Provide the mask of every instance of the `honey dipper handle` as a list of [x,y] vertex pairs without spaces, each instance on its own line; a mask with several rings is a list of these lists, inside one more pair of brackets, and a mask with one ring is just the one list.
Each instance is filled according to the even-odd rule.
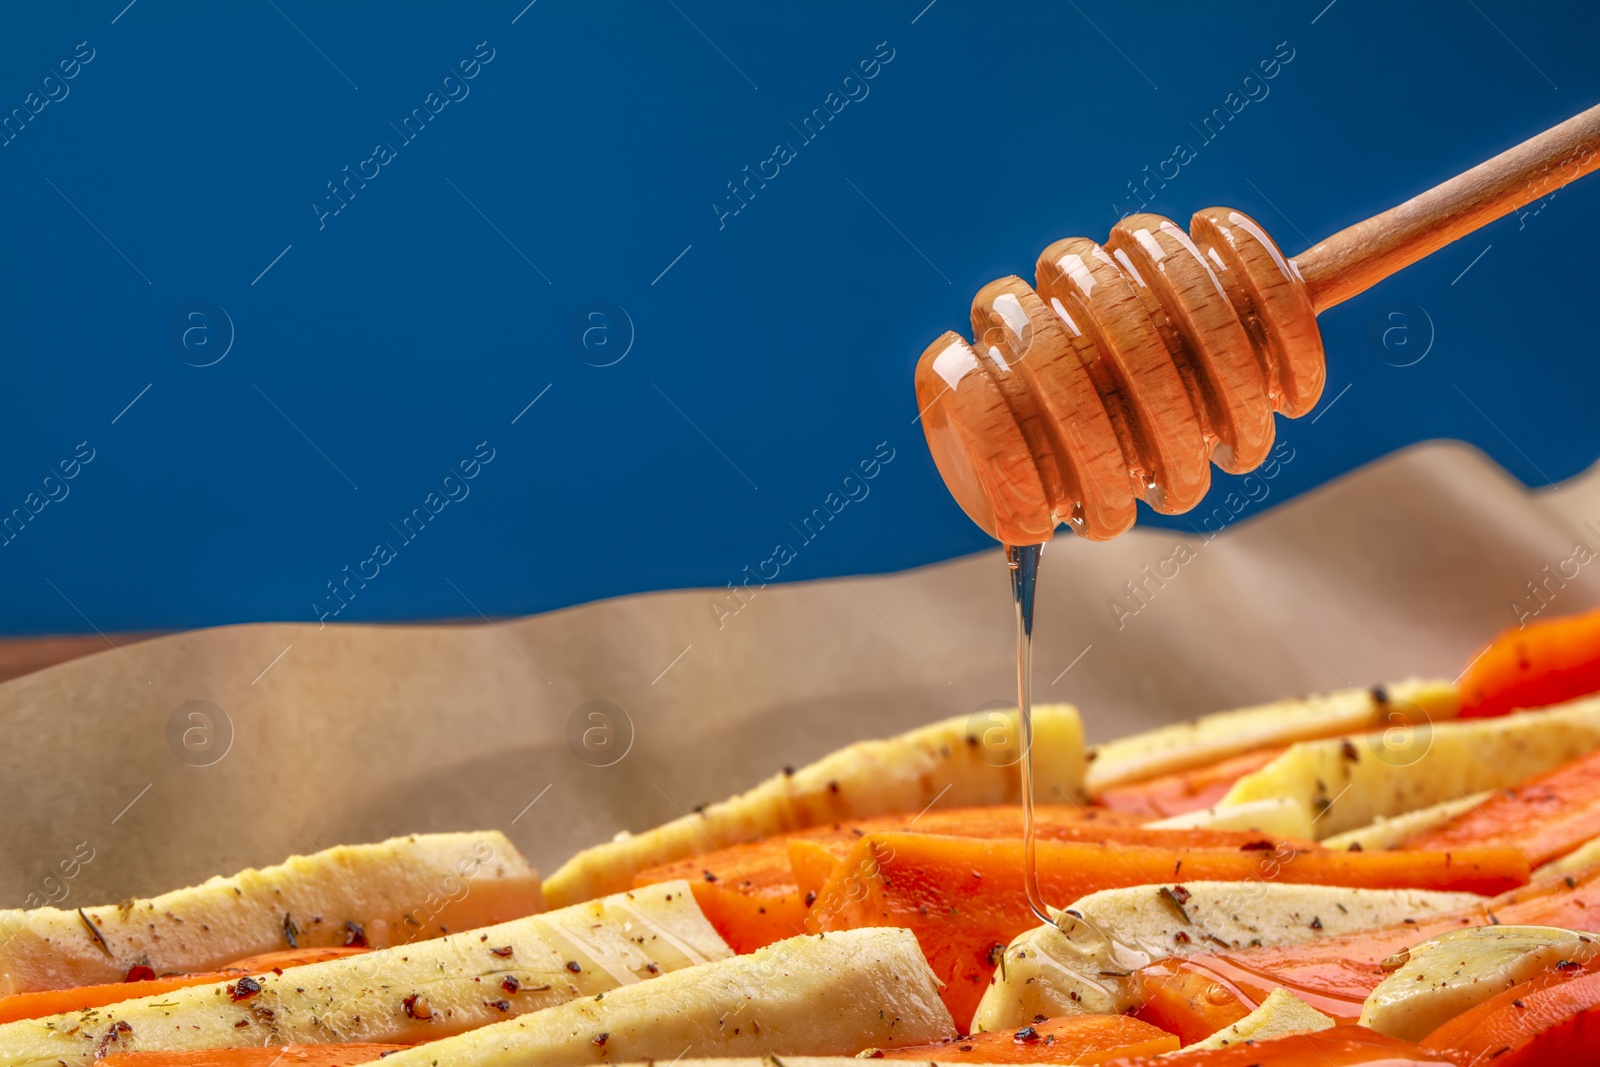
[[1343,230],[1308,249],[1295,259],[1317,313],[1351,298],[1442,247],[1600,167],[1600,108],[1599,104],[1449,180],[1389,210]]

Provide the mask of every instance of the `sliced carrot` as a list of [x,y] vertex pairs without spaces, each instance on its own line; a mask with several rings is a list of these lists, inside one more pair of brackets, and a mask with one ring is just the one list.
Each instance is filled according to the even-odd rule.
[[1210,807],[1218,803],[1238,779],[1261,768],[1281,754],[1285,749],[1281,746],[1257,749],[1226,758],[1203,767],[1172,773],[1102,790],[1095,801],[1109,809],[1140,815],[1152,819],[1166,818]]
[[95,1060],[95,1067],[276,1067],[341,1067],[372,1062],[391,1052],[402,1050],[411,1046],[383,1044],[321,1044],[176,1051],[144,1051],[113,1053]]
[[1543,707],[1600,691],[1600,609],[1582,614],[1532,622],[1523,627],[1508,629],[1491,642],[1468,666],[1461,679],[1462,717],[1483,717],[1499,715],[1518,709]]
[[135,998],[160,994],[191,986],[209,984],[239,975],[235,970],[158,977],[151,979],[12,994],[0,997],[0,1023],[48,1017],[108,1005]]
[[1564,855],[1600,834],[1600,750],[1501,792],[1437,828],[1414,835],[1403,843],[1403,848],[1448,849],[1472,843],[1509,843],[1520,849],[1536,867]]
[[1574,965],[1565,970],[1554,969],[1500,993],[1445,1023],[1421,1042],[1425,1049],[1459,1054],[1465,1063],[1492,1063],[1497,1067],[1532,1067],[1536,1065],[1594,1063],[1600,1046],[1600,970]]
[[1237,992],[1220,982],[1209,972],[1178,967],[1181,957],[1152,964],[1139,973],[1141,1005],[1135,1013],[1138,1018],[1178,1037],[1183,1045],[1193,1044],[1246,1017],[1251,1012]]
[[1318,1010],[1340,1020],[1354,1021],[1359,1015],[1364,1000],[1387,974],[1379,964],[1401,950],[1449,930],[1497,922],[1502,924],[1547,926],[1600,931],[1600,871],[1581,878],[1543,882],[1511,891],[1462,911],[1416,923],[1402,923],[1302,944],[1245,949],[1223,954],[1203,954],[1159,961],[1139,971],[1139,984],[1149,1011],[1140,1010],[1137,1015],[1188,1040],[1196,1040],[1260,1005],[1274,989],[1285,988]]
[[1392,1067],[1460,1067],[1449,1055],[1425,1050],[1413,1043],[1386,1037],[1358,1026],[1343,1026],[1317,1033],[1292,1035],[1259,1042],[1244,1042],[1217,1049],[1185,1051],[1156,1058],[1137,1058],[1109,1061],[1104,1067],[1355,1067],[1361,1065]]
[[[724,848],[636,873],[635,887],[685,878],[707,919],[735,952],[747,953],[774,942],[804,932],[803,921],[811,901],[855,841],[868,832],[908,828],[977,837],[1018,836],[1021,831],[1021,809],[1014,804],[885,816],[827,825]],[[1068,805],[1051,805],[1038,808],[1039,831],[1044,837],[1079,835],[1084,839],[1102,840],[1101,825],[1137,830],[1139,821],[1130,816]],[[1182,843],[1182,831],[1165,831],[1174,843]]]
[[698,905],[713,927],[736,953],[748,953],[773,942],[804,933],[804,922],[807,905],[791,871],[787,843],[780,837],[739,845],[638,872],[634,877],[634,887],[681,879],[688,881]]
[[337,948],[328,947],[282,950],[240,960],[216,971],[171,975],[62,989],[18,993],[0,997],[0,1023],[40,1018],[108,1005],[131,999],[167,993],[177,989],[229,980],[242,974],[259,973],[317,962],[367,950],[360,948]]
[[[1145,826],[1126,813],[1109,813],[1094,809],[1082,809],[1089,814],[1099,813],[1100,818],[1068,818],[1045,812],[1036,821],[1039,840],[1137,845],[1178,849],[1193,848],[1235,849],[1262,842],[1262,836],[1255,832],[1205,829],[1161,829]],[[790,865],[802,893],[818,894],[864,831],[859,824],[846,833],[803,832],[788,837]],[[917,823],[915,831],[932,834],[990,839],[1019,837],[1022,829],[1020,811],[1013,809],[1010,818],[985,822],[927,818]],[[1300,852],[1320,849],[1315,842],[1294,840],[1285,843]],[[880,827],[866,832],[893,831],[896,827]]]
[[1101,1064],[1117,1058],[1158,1055],[1179,1049],[1178,1039],[1152,1025],[1122,1015],[1083,1015],[1041,1020],[1020,1029],[978,1034],[924,1045],[904,1047],[879,1053],[874,1057],[926,1061],[1018,1064],[1035,1063]]
[[[967,1025],[1007,943],[1038,922],[1027,902],[1022,882],[1023,844],[1017,840],[987,840],[889,832],[862,837],[819,894],[807,922],[814,932],[876,926],[895,926],[912,929],[937,977],[947,985],[941,993],[959,1028]],[[1175,880],[1269,880],[1374,888],[1419,888],[1495,892],[1527,881],[1528,864],[1513,848],[1491,847],[1449,853],[1298,851],[1259,841],[1260,848],[1180,849],[1121,844],[1042,841],[1037,846],[1038,879],[1045,898],[1064,907],[1090,891]]]
[[792,874],[808,910],[828,880],[837,869],[843,857],[836,845],[829,841],[792,834],[786,841],[786,845]]

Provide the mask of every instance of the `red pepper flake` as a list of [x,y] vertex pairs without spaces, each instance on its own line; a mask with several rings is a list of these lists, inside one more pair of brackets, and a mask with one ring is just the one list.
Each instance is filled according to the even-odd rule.
[[520,990],[520,983],[516,977],[511,975],[506,975],[501,982],[501,986],[507,993],[514,994]]
[[714,883],[718,881],[718,876],[709,870],[704,870],[703,873],[704,880],[709,883]]
[[1264,840],[1257,840],[1248,842],[1240,846],[1240,851],[1255,851],[1272,850],[1274,847],[1270,841]]
[[581,973],[582,967],[575,961],[567,961],[565,964],[566,969],[573,973]]
[[989,966],[994,967],[998,965],[1003,956],[1006,944],[997,942],[992,945],[988,951],[987,957]]
[[1311,929],[1319,931],[1323,929],[1323,925],[1320,920],[1320,917],[1314,917],[1310,925]]
[[126,982],[152,981],[156,976],[154,970],[146,964],[136,964],[130,967],[125,978]]
[[247,976],[238,980],[238,982],[228,986],[227,990],[232,1001],[236,1002],[248,999],[258,994],[261,990],[261,985],[255,978]]
[[368,942],[363,925],[347,920],[345,924],[346,935],[343,943],[344,947],[358,947],[363,948],[368,947]]
[[514,953],[514,946],[507,945],[500,947],[491,947],[490,951],[494,955],[501,958],[510,958]]
[[1039,1041],[1040,1037],[1035,1028],[1031,1026],[1026,1026],[1016,1031],[1013,1040],[1019,1044],[1031,1044]]
[[817,898],[816,892],[812,891],[808,891],[805,895],[804,902],[806,907],[812,906],[815,902]]
[[110,1028],[98,1043],[96,1053],[97,1058],[105,1055],[110,1045],[119,1039],[122,1034],[133,1032],[131,1027],[126,1021],[118,1020]]
[[601,1032],[591,1040],[594,1045],[603,1047],[607,1042],[609,1038],[609,1032]]
[[504,1013],[510,1011],[510,1003],[506,1000],[502,999],[485,1003],[488,1005],[495,1008]]
[[403,999],[402,1004],[404,1012],[408,1017],[425,1021],[433,1018],[431,1006],[421,994],[413,993]]

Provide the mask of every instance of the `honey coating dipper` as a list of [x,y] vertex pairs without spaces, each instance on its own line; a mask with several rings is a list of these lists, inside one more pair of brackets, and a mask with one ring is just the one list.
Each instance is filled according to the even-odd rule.
[[1295,418],[1314,408],[1325,384],[1324,354],[1316,316],[1449,243],[1600,167],[1600,106],[1594,107],[1395,208],[1341,231],[1290,260],[1253,218],[1228,208],[1208,208],[1194,215],[1187,233],[1165,217],[1141,213],[1122,218],[1103,246],[1078,236],[1054,242],[1039,256],[1035,288],[1013,275],[981,289],[971,307],[975,344],[950,331],[927,348],[916,366],[915,385],[927,441],[946,484],[969,517],[1002,543],[1019,546],[1045,543],[1062,522],[1090,540],[1110,539],[1134,524],[1136,498],[1165,513],[1182,513],[1197,504],[1210,486],[1210,462],[1230,473],[1247,473],[1265,460],[1274,439],[1274,411]]

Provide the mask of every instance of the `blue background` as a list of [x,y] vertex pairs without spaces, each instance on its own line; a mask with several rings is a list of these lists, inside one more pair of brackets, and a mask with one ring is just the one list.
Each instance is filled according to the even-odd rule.
[[[649,589],[725,584],[761,560],[882,441],[896,458],[783,574],[784,580],[899,569],[971,552],[989,543],[950,501],[924,448],[910,382],[915,356],[944,328],[965,329],[971,294],[996,275],[1030,274],[1037,251],[1059,235],[1106,236],[1133,181],[1187,140],[1199,153],[1149,206],[1179,219],[1215,203],[1252,213],[1291,253],[1504,149],[1600,99],[1600,11],[1591,4],[1296,2],[1278,5],[978,4],[969,0],[773,5],[681,1],[346,5],[257,0],[225,5],[118,0],[11,11],[0,44],[0,112],[17,107],[85,40],[95,56],[0,152],[4,420],[0,420],[0,514],[19,506],[85,440],[95,458],[0,551],[0,632],[163,629],[248,620],[311,621],[344,566],[354,567],[483,440],[496,457],[337,617],[342,620],[500,617]],[[1600,452],[1594,317],[1600,179],[1591,178],[1454,246],[1323,317],[1330,383],[1316,418],[1279,426],[1297,456],[1274,483],[1274,504],[1411,442],[1446,436],[1474,442],[1531,485],[1574,475]],[[224,360],[195,368],[168,342],[168,320],[195,300],[222,306],[235,334]],[[1210,145],[1192,129],[1283,42],[1295,56]],[[408,145],[393,130],[482,41],[494,57]],[[894,56],[810,144],[793,129],[883,43]],[[783,140],[797,155],[739,214],[719,220],[714,204]],[[338,214],[319,220],[313,204],[385,139],[398,153]],[[585,351],[570,324],[599,301],[625,310],[608,312]]]

